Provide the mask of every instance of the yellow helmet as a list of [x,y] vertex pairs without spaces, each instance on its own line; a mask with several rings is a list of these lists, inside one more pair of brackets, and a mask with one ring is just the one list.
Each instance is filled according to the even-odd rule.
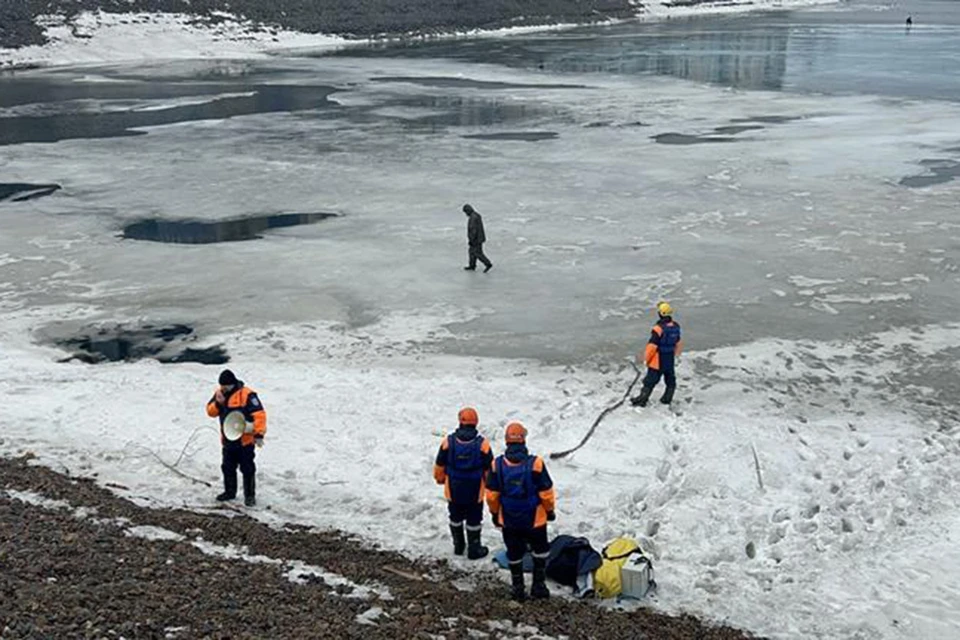
[[657,311],[660,316],[669,316],[673,314],[673,310],[670,304],[664,301],[662,301],[657,304]]

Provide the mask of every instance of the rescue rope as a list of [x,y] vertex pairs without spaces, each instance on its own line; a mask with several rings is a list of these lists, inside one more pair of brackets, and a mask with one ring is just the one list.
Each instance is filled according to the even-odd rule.
[[210,427],[204,426],[195,429],[187,440],[175,462],[172,464],[166,462],[153,450],[141,445],[140,447],[147,452],[163,466],[169,470],[183,478],[191,481],[196,484],[202,484],[213,488],[213,484],[207,481],[193,477],[181,471],[177,467],[184,457],[188,448],[194,441],[198,433],[202,430]]
[[618,408],[626,402],[637,382],[641,379],[642,372],[632,360],[630,362],[636,372],[635,377],[628,387],[624,395],[619,401],[603,410],[579,444],[572,448],[564,451],[557,452],[553,452],[549,454],[550,459],[557,459],[562,458],[576,451],[585,445],[592,436],[601,421],[610,413]]
[[164,467],[185,479],[189,480],[197,484],[202,484],[208,487],[213,487],[213,484],[204,480],[195,478],[181,471],[174,466],[166,462],[155,452],[145,447],[142,447],[151,455]]

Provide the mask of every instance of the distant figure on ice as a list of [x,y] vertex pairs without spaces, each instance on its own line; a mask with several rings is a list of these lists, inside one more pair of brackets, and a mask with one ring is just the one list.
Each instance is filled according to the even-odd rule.
[[630,400],[633,406],[645,406],[653,389],[663,376],[666,388],[659,402],[669,405],[672,401],[676,386],[675,367],[675,360],[682,350],[681,328],[671,317],[673,310],[668,302],[660,302],[657,306],[659,319],[652,329],[651,335],[644,352],[644,362],[648,368],[640,394]]
[[256,393],[237,378],[231,370],[225,369],[219,375],[219,386],[205,408],[209,417],[218,417],[220,422],[220,436],[222,448],[222,470],[224,482],[224,491],[216,497],[217,502],[235,499],[237,492],[237,477],[236,472],[238,465],[243,477],[243,491],[246,506],[255,506],[255,448],[262,447],[266,429],[266,413]]
[[550,551],[547,533],[547,521],[555,521],[555,494],[552,481],[542,458],[530,454],[526,447],[527,431],[521,423],[513,422],[508,425],[505,433],[506,451],[493,462],[487,477],[487,502],[495,526],[502,529],[512,581],[511,597],[518,602],[526,599],[523,569],[523,558],[529,545],[533,559],[533,578],[530,595],[534,599],[548,598],[550,594],[545,582],[547,561]]
[[[474,408],[467,407],[460,410],[458,415],[459,427],[454,433],[447,436],[442,442],[436,458],[433,472],[435,481],[444,486],[445,496],[448,502],[449,524],[453,540],[455,555],[463,555],[466,548],[467,557],[472,560],[483,558],[488,554],[488,548],[481,544],[481,536],[485,487],[485,474],[492,464],[493,456],[489,442],[477,431],[478,415]],[[464,534],[464,521],[466,521],[466,538]]]
[[484,255],[482,246],[486,239],[482,219],[470,204],[465,204],[462,209],[468,218],[467,234],[469,265],[463,269],[470,271],[474,271],[478,260],[485,265],[484,273],[488,272],[493,265],[488,258]]
[[909,16],[906,19],[906,27],[909,29],[913,25],[912,16],[907,15]]

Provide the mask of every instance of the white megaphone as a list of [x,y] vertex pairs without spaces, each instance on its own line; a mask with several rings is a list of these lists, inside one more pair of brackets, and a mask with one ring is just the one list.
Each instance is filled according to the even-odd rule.
[[241,411],[231,411],[224,419],[222,428],[224,436],[227,440],[234,441],[240,439],[244,433],[252,433],[253,429],[252,423],[248,423]]

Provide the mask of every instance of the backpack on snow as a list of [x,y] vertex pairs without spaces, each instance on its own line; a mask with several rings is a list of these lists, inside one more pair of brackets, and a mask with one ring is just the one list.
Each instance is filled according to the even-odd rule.
[[[625,537],[621,537],[614,540],[604,547],[602,553],[603,563],[594,575],[594,587],[598,598],[610,598],[618,596],[624,591],[624,581],[623,568],[629,561],[628,576],[629,584],[628,595],[636,597],[643,597],[647,589],[639,588],[633,584],[634,572],[646,577],[647,588],[655,588],[652,565],[636,541]],[[637,593],[638,589],[644,593]]]

